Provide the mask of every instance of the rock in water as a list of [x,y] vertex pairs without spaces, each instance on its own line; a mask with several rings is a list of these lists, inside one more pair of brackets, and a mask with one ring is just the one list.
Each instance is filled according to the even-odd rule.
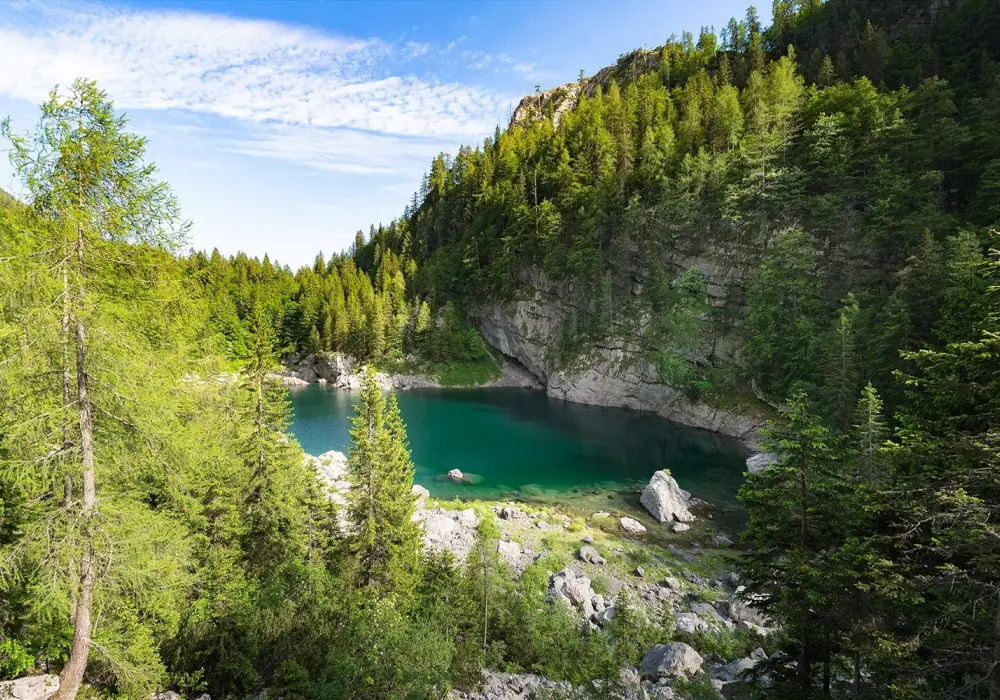
[[645,533],[647,530],[640,522],[632,518],[627,517],[623,517],[619,519],[621,527],[627,532],[635,534]]
[[465,479],[464,475],[458,468],[452,469],[447,473],[448,478],[452,480],[457,482],[461,482]]
[[675,480],[664,469],[655,473],[641,495],[640,502],[658,522],[667,522],[673,520],[680,522],[692,522],[695,518],[688,509],[688,504]]
[[0,682],[0,698],[9,698],[13,700],[44,700],[51,697],[59,688],[59,680],[57,676],[47,675],[25,677],[11,681]]
[[688,644],[681,642],[655,645],[646,655],[641,664],[641,673],[643,677],[654,681],[663,678],[690,676],[699,673],[704,659]]

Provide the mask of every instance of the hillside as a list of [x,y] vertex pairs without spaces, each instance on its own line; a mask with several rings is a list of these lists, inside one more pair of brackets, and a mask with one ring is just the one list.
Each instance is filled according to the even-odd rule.
[[775,26],[764,30],[752,12],[715,34],[685,35],[652,51],[636,50],[595,75],[523,98],[508,128],[477,146],[434,159],[424,184],[400,220],[374,232],[358,260],[390,248],[419,267],[407,290],[425,299],[457,301],[492,345],[536,373],[552,394],[579,401],[652,409],[675,420],[747,437],[793,387],[825,399],[827,418],[842,422],[861,385],[870,380],[895,407],[902,399],[892,373],[901,368],[897,351],[945,340],[964,312],[942,293],[972,258],[983,255],[986,228],[1000,218],[993,202],[1000,178],[1000,141],[993,126],[1000,115],[996,14],[987,1],[776,4]]

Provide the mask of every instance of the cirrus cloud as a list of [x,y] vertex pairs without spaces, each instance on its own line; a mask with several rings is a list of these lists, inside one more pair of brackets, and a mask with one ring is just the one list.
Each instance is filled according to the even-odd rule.
[[430,51],[426,45],[408,44],[396,47],[379,40],[337,37],[289,24],[190,12],[130,11],[93,4],[46,4],[25,2],[6,5],[0,30],[0,64],[18,68],[0,72],[0,95],[40,102],[55,83],[67,84],[80,75],[97,80],[124,109],[182,110],[250,122],[308,126],[327,129],[351,128],[398,136],[475,138],[491,130],[511,99],[487,89],[393,73],[390,66]]

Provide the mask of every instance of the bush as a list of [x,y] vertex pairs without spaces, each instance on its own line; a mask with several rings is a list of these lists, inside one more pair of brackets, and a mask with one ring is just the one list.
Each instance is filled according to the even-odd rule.
[[11,679],[19,677],[34,667],[35,659],[26,646],[11,638],[7,638],[0,641],[0,679]]

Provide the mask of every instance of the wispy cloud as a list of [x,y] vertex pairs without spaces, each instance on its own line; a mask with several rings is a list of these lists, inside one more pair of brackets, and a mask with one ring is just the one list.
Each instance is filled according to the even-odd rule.
[[326,129],[350,128],[397,137],[468,139],[489,132],[512,98],[487,89],[396,74],[386,68],[395,56],[403,60],[428,53],[431,47],[411,42],[394,47],[381,41],[332,36],[292,25],[191,12],[129,11],[94,4],[19,2],[0,8],[0,64],[17,69],[0,71],[0,94],[40,102],[55,83],[66,84],[79,76],[94,78],[124,109],[183,110],[258,124]]

